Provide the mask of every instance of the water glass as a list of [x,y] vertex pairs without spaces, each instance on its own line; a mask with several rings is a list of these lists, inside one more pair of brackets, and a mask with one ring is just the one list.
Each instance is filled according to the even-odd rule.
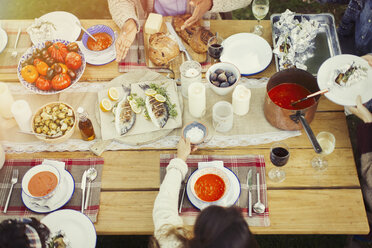
[[233,108],[231,104],[229,102],[225,101],[220,101],[216,103],[215,103],[212,110],[213,125],[216,131],[219,132],[227,132],[231,130],[233,126]]
[[252,6],[252,10],[253,14],[258,21],[258,23],[254,28],[253,33],[260,36],[263,34],[263,27],[264,26],[260,25],[260,20],[262,20],[267,14],[269,10],[269,0],[253,0]]
[[181,77],[181,89],[182,95],[186,98],[188,98],[188,88],[191,83],[198,82],[199,82],[200,84],[202,75],[201,72],[202,69],[200,64],[196,61],[193,61],[189,60],[191,61],[186,61],[182,63],[180,67]]
[[330,154],[334,151],[335,145],[335,138],[333,134],[329,132],[321,131],[316,137],[317,140],[322,149],[322,151],[320,154],[316,155],[312,158],[311,163],[312,167],[317,170],[323,170],[327,168],[328,166],[328,162],[325,156]]

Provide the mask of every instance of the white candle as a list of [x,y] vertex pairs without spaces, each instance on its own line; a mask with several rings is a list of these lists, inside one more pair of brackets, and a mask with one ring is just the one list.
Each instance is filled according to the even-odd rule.
[[244,86],[242,85],[237,85],[232,95],[232,104],[234,113],[238,115],[244,115],[248,113],[249,109],[251,95],[251,91]]
[[186,61],[181,65],[180,69],[181,75],[181,90],[182,94],[186,99],[188,96],[188,88],[191,83],[197,82],[201,82],[201,64],[196,61]]
[[29,104],[24,100],[18,100],[13,103],[13,104],[11,108],[11,111],[19,127],[22,131],[29,132],[31,131],[31,121],[32,113]]
[[14,101],[13,96],[12,96],[8,87],[7,84],[3,83],[0,83],[0,115],[5,118],[8,119],[12,118],[13,116],[11,112],[11,107]]
[[188,88],[188,99],[189,111],[191,115],[197,118],[199,118],[203,116],[205,112],[206,104],[206,93],[205,95],[206,90],[204,84],[198,82],[196,83],[192,83]]

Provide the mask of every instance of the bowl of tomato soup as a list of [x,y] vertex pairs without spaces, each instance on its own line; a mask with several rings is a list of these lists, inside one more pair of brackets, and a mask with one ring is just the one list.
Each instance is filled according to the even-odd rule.
[[222,170],[218,168],[214,167],[208,167],[200,169],[196,170],[190,179],[190,186],[192,194],[198,199],[203,202],[212,203],[217,203],[223,201],[223,200],[230,188],[230,181],[226,173]]
[[115,34],[113,30],[109,27],[105,25],[96,25],[89,28],[86,30],[98,41],[94,41],[90,36],[85,33],[83,34],[82,38],[82,42],[83,44],[88,50],[96,53],[105,52],[112,48],[115,40]]
[[54,166],[46,164],[42,164],[33,167],[27,171],[22,180],[22,189],[27,196],[38,199],[47,199],[54,195],[59,185],[61,179],[59,171]]

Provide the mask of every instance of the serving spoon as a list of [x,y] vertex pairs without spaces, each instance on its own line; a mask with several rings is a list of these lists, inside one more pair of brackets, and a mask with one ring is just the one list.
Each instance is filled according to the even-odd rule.
[[257,173],[257,197],[258,199],[256,203],[254,204],[253,209],[256,213],[264,213],[265,209],[265,206],[262,202],[261,204],[260,197],[260,175],[261,174]]
[[97,42],[97,39],[92,35],[78,22],[75,23],[89,36],[96,42]]
[[97,176],[97,170],[94,168],[92,167],[87,170],[88,187],[87,191],[86,200],[84,205],[84,209],[87,209],[88,205],[90,190],[91,186],[91,182],[95,180]]

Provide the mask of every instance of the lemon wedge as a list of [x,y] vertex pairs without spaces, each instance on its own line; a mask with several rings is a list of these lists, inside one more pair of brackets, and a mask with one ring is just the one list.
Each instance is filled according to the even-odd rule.
[[157,94],[157,92],[153,89],[150,88],[150,89],[145,90],[145,94],[148,96],[153,96]]
[[100,104],[100,108],[103,112],[107,112],[111,110],[112,109],[112,105],[111,101],[107,98],[105,98],[101,100]]
[[158,102],[165,102],[166,100],[166,99],[163,95],[159,94],[157,94],[156,93],[155,98]]
[[108,93],[109,100],[110,99],[113,101],[117,101],[119,98],[119,94],[118,90],[114,87],[110,87],[112,88],[109,88]]
[[134,100],[130,100],[132,101],[129,101],[130,106],[134,113],[139,114],[142,110],[142,108],[138,106],[137,102]]

